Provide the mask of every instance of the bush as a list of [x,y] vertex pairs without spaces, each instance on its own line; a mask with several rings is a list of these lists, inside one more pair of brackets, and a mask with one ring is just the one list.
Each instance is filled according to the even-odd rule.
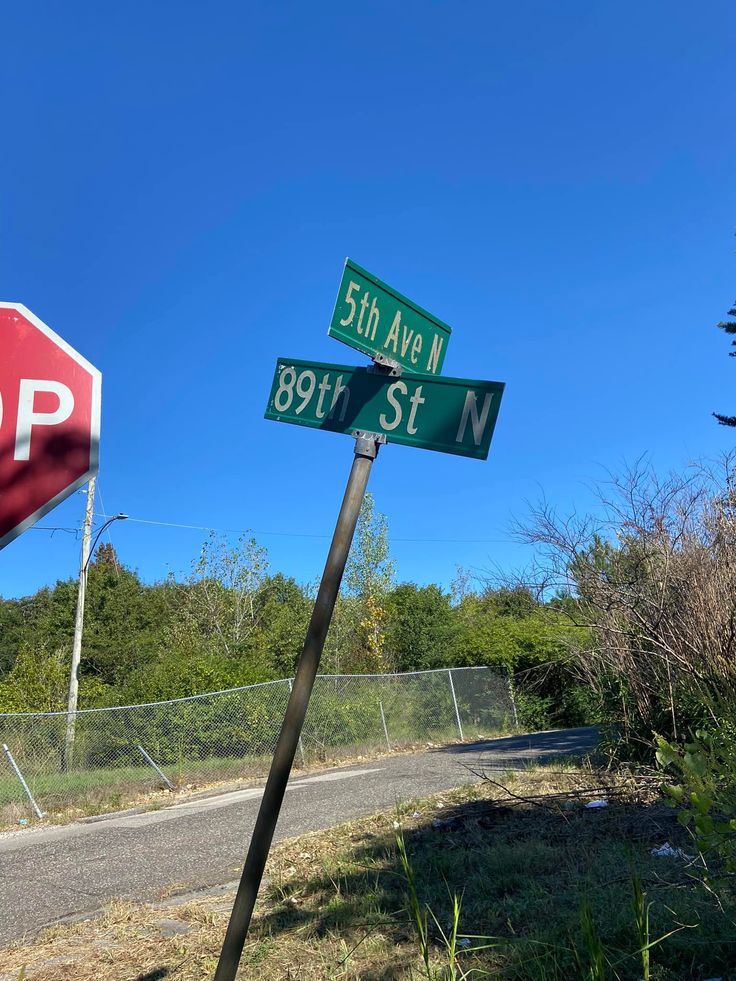
[[676,783],[665,783],[662,789],[672,805],[679,809],[678,821],[691,829],[699,851],[705,856],[711,854],[722,860],[727,872],[736,872],[736,728],[726,722],[718,731],[696,730],[693,740],[679,747],[661,736],[656,736],[656,758],[661,767],[675,777]]
[[523,538],[540,549],[540,582],[575,600],[565,607],[578,625],[588,628],[590,643],[581,646],[576,655],[578,677],[606,703],[609,719],[616,713],[628,744],[651,745],[652,731],[677,742],[679,730],[700,727],[708,714],[708,691],[736,694],[736,638],[733,631],[736,614],[736,456],[725,459],[719,468],[694,467],[661,477],[649,465],[640,465],[598,487],[600,502],[595,514],[561,517],[545,502],[533,512],[530,526],[523,530]]

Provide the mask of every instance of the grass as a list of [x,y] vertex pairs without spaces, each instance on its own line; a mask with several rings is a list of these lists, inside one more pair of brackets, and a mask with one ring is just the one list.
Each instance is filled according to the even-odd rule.
[[[687,835],[657,796],[629,778],[575,771],[537,769],[418,802],[401,803],[398,810],[283,843],[273,851],[239,976],[267,981],[338,979],[381,981],[415,978],[450,979],[491,977],[515,981],[614,981],[703,981],[710,978],[736,980],[736,927],[732,912],[732,885],[725,884],[717,893],[702,886],[697,868],[677,860],[652,858],[651,849],[665,842],[693,850]],[[220,894],[171,905],[113,904],[96,920],[53,928],[31,946],[0,950],[0,979],[15,978],[25,964],[27,979],[137,981],[156,977],[187,981],[212,976],[233,896]],[[610,798],[610,807],[595,811],[583,806],[592,793]]]

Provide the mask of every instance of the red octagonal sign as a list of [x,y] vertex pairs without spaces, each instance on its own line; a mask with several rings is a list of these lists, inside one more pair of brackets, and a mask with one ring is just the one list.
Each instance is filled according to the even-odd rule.
[[0,506],[0,549],[6,545],[87,481],[98,469],[101,374],[22,304],[0,302]]

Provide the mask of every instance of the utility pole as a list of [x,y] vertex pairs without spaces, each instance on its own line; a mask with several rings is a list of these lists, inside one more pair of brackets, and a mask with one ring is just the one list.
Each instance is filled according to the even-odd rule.
[[85,602],[92,526],[94,515],[94,507],[96,484],[96,475],[90,479],[88,484],[81,553],[77,603],[69,685],[66,728],[63,761],[63,770],[68,769],[72,762],[78,694],[79,678],[78,678],[81,653]]

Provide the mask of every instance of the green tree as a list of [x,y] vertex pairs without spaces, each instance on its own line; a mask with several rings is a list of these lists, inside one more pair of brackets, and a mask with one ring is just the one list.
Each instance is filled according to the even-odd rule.
[[[136,573],[120,565],[111,546],[106,544],[90,563],[80,673],[80,704],[89,705],[113,703],[131,673],[155,658],[162,643],[169,616],[168,591],[163,585],[145,586]],[[77,598],[77,582],[69,579],[41,589],[33,596],[0,605],[0,630],[0,658],[10,668],[24,643],[33,651],[61,651],[70,656]]]
[[51,651],[44,647],[33,648],[24,642],[20,647],[12,669],[0,684],[0,712],[41,712],[58,711],[65,708],[69,675],[69,657],[63,648]]
[[[321,663],[322,673],[335,674],[359,670],[362,657],[362,636],[360,626],[360,601],[354,597],[347,596],[342,589],[337,597]],[[311,589],[312,600],[315,590]]]
[[531,615],[539,609],[540,604],[528,588],[521,586],[516,586],[511,588],[505,587],[486,590],[483,595],[487,605],[498,616],[508,616],[518,619],[522,619]]
[[457,665],[484,665],[504,667],[513,675],[518,698],[522,724],[529,728],[542,728],[549,725],[580,724],[594,719],[597,709],[572,670],[570,654],[588,640],[588,632],[576,626],[564,610],[567,602],[556,598],[544,605],[524,588],[507,589],[486,589],[482,594],[468,593],[454,609],[457,625],[455,648]]
[[[136,572],[120,564],[110,544],[103,549],[97,552],[89,567],[80,677],[80,691],[84,688],[85,680],[93,677],[106,686],[122,689],[133,671],[149,666],[158,655],[171,614],[171,590],[162,584],[146,586]],[[76,584],[69,583],[70,589],[65,591],[65,600],[73,617],[76,601]],[[66,643],[71,643],[71,632]]]
[[406,671],[436,668],[456,664],[458,627],[449,596],[436,585],[420,587],[409,582],[398,586],[387,596],[386,648],[397,671]]
[[64,647],[71,651],[77,593],[77,583],[70,579],[62,581],[57,581],[53,587],[42,587],[34,596],[30,597],[24,611],[22,640],[28,642],[32,647],[45,646],[49,649]]
[[[722,330],[727,334],[732,335],[736,335],[736,320],[718,322],[717,327]],[[728,416],[717,413],[713,413],[719,424],[731,427],[736,427],[736,416]],[[728,311],[728,316],[732,317],[736,317],[736,305]],[[729,356],[736,357],[736,350],[729,352]],[[731,342],[731,346],[736,348],[736,339]]]
[[164,644],[153,661],[134,670],[129,676],[120,692],[120,700],[126,703],[133,703],[162,700],[187,696],[224,689],[263,680],[259,673],[252,677],[243,676],[242,667],[239,661],[195,643],[191,645],[177,641],[175,645]]
[[348,599],[355,602],[346,604],[345,608],[355,616],[354,636],[357,640],[357,648],[352,651],[354,663],[350,666],[352,670],[382,671],[388,668],[384,658],[385,637],[384,630],[386,598],[392,584],[394,572],[394,563],[390,556],[387,518],[376,510],[373,496],[370,492],[365,495],[344,576],[344,590]]
[[177,629],[182,641],[190,644],[193,638],[203,641],[209,649],[230,657],[247,657],[251,650],[251,641],[258,627],[261,614],[257,598],[266,581],[268,566],[267,552],[255,539],[242,536],[232,546],[223,538],[213,533],[204,544],[183,589],[175,591],[180,605],[177,611]]
[[0,679],[13,667],[24,633],[24,611],[28,604],[28,600],[8,600],[0,599]]
[[265,578],[257,600],[259,628],[257,632],[257,645],[261,652],[261,660],[269,677],[287,677],[294,674],[298,658],[301,652],[311,611],[311,602],[305,592],[293,578],[278,574]]

